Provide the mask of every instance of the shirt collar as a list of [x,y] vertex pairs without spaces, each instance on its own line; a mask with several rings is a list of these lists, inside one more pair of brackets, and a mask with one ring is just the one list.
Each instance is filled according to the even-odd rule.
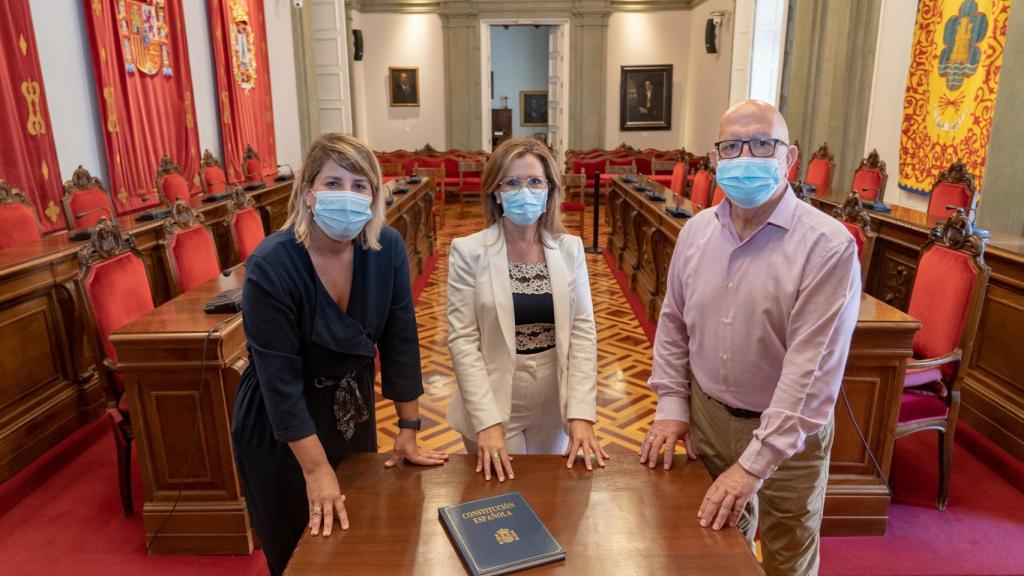
[[[787,183],[787,188],[781,200],[776,207],[769,218],[766,223],[775,225],[786,230],[791,228],[795,215],[797,205],[800,201],[796,196],[791,187]],[[715,209],[715,214],[721,224],[732,229],[731,212],[732,202],[726,197]]]

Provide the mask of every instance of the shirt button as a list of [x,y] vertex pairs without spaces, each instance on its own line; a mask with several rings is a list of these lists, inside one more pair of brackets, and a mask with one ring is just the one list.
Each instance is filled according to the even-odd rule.
[[725,353],[724,353],[722,354],[721,355],[721,359],[726,361],[730,358],[729,354]]
[[727,288],[732,289],[734,287],[734,283],[733,282],[729,282],[727,285]]
[[722,318],[722,323],[728,325],[732,324],[732,319],[728,318]]

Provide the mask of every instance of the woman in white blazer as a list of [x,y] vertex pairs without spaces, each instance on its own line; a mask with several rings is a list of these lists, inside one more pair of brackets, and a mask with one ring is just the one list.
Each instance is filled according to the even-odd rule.
[[544,144],[527,138],[511,138],[498,147],[483,170],[481,187],[488,228],[452,242],[449,261],[447,317],[449,326],[448,343],[458,384],[449,407],[448,422],[462,434],[468,454],[478,454],[477,470],[490,480],[492,466],[499,481],[514,478],[510,454],[561,454],[568,457],[567,466],[572,467],[581,448],[589,470],[593,457],[601,467],[608,456],[600,446],[592,427],[596,419],[596,332],[587,270],[581,238],[565,233],[560,216],[561,177],[554,158]]

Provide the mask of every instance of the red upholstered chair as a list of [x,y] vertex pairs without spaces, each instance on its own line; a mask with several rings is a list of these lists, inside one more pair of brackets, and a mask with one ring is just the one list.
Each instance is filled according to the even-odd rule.
[[251,145],[247,145],[246,149],[243,156],[243,166],[245,174],[245,180],[247,184],[263,183],[264,179],[264,175],[263,166],[258,154]]
[[124,514],[130,517],[133,513],[131,486],[131,443],[133,439],[129,406],[122,376],[117,364],[117,353],[110,341],[111,333],[138,318],[154,308],[147,271],[142,257],[135,249],[134,239],[130,235],[122,234],[115,223],[103,219],[96,225],[88,246],[79,252],[80,269],[77,282],[86,308],[86,322],[91,325],[89,333],[96,335],[95,347],[101,358],[99,365],[101,380],[108,385],[108,405],[106,413],[112,425],[117,455],[119,487]]
[[446,188],[444,184],[444,170],[443,166],[437,166],[433,167],[418,167],[413,170],[414,174],[423,178],[429,178],[434,186],[435,192],[435,197],[434,208],[437,221],[436,226],[444,227],[446,220],[445,200],[446,196]]
[[676,162],[671,160],[651,160],[651,168],[652,174],[649,175],[649,179],[665,186],[670,187]]
[[219,195],[227,192],[227,179],[223,167],[218,159],[214,156],[210,150],[205,150],[200,164],[202,193],[205,195]]
[[687,164],[684,162],[676,162],[673,168],[670,181],[668,186],[674,194],[680,197],[684,196],[687,179]]
[[653,175],[653,161],[651,158],[644,156],[636,156],[634,159],[635,166],[639,174],[649,175]]
[[826,197],[830,195],[831,191],[831,183],[834,165],[834,159],[829,150],[827,143],[824,143],[812,156],[807,168],[805,179],[806,184],[815,185],[815,190],[813,194],[820,197]]
[[790,183],[797,182],[799,178],[799,171],[802,159],[802,152],[798,140],[794,140],[792,144],[798,151],[798,155],[794,163],[790,167],[787,174],[787,179]]
[[832,214],[842,223],[854,238],[856,242],[861,269],[861,276],[862,284],[866,282],[868,271],[872,257],[873,249],[878,233],[872,230],[870,217],[868,211],[864,209],[861,198],[856,191],[851,191],[843,205],[834,209]]
[[40,242],[41,234],[35,210],[20,190],[12,188],[5,182],[0,179],[0,249],[31,242]]
[[260,214],[254,206],[255,202],[239,187],[235,186],[228,207],[229,214],[228,218],[230,233],[232,240],[232,255],[235,263],[245,262],[252,253],[265,237],[266,234]]
[[76,231],[95,226],[102,217],[108,220],[115,220],[115,215],[110,196],[99,179],[91,175],[81,164],[74,172],[71,179],[64,183],[65,192],[62,201],[70,231]]
[[179,200],[183,201],[187,203],[191,195],[189,185],[180,172],[180,168],[166,153],[162,158],[157,169],[157,174],[156,185],[162,199],[167,206],[172,206]]
[[873,149],[867,157],[863,159],[854,174],[851,190],[856,191],[861,199],[882,204],[887,181],[886,163],[880,159],[877,149]]
[[917,268],[908,313],[920,321],[921,327],[913,339],[913,358],[908,364],[895,438],[926,430],[936,430],[939,434],[939,483],[937,506],[940,510],[947,506],[953,444],[960,403],[960,391],[968,366],[977,332],[990,270],[983,260],[985,242],[974,233],[972,224],[961,208],[952,217],[932,230],[929,240],[922,249]]
[[402,177],[404,174],[401,162],[388,162],[380,164],[383,177]]
[[714,207],[721,203],[726,197],[723,189],[716,183],[714,189],[712,198],[710,206]]
[[174,206],[171,215],[163,222],[163,237],[160,242],[164,250],[168,276],[170,278],[173,296],[189,291],[206,281],[216,276],[220,271],[216,248],[212,234],[203,224],[204,217],[191,209],[188,205],[179,201]]
[[578,159],[573,161],[570,168],[570,173],[578,173],[582,171],[586,176],[588,188],[593,187],[596,174],[604,171],[605,161],[604,157],[600,157],[596,159]]
[[[930,195],[927,212],[929,226],[946,220],[955,212],[956,208],[963,208],[968,214],[975,208],[976,194],[973,175],[970,174],[962,161],[957,160],[944,172],[940,173]],[[947,209],[950,205],[953,209]]]
[[714,168],[705,160],[696,172],[690,189],[691,193],[690,198],[692,202],[698,210],[712,206],[713,197],[714,192],[717,187],[715,180]]
[[446,190],[457,190],[460,185],[460,171],[459,166],[462,161],[473,161],[462,153],[455,151],[448,151],[440,158],[440,164],[445,168],[445,186]]
[[616,158],[612,157],[606,159],[604,165],[601,176],[602,186],[606,188],[614,177],[624,175],[636,175],[638,172],[634,157]]
[[460,210],[460,217],[464,214],[465,198],[467,193],[475,195],[479,197],[481,194],[481,179],[483,168],[483,163],[474,161],[461,161],[457,163],[459,176],[458,181],[458,187]]
[[585,221],[586,207],[585,203],[586,181],[586,176],[582,172],[573,174],[563,174],[562,179],[563,187],[565,191],[564,196],[565,200],[561,203],[561,209],[567,219],[571,215],[578,215],[579,236],[583,239],[585,230]]

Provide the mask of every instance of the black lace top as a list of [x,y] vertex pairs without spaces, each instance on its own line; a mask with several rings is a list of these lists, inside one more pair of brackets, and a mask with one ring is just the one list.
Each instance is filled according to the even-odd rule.
[[534,354],[554,348],[555,342],[554,308],[550,280],[546,263],[542,262],[536,263],[509,262],[509,268],[515,317],[516,351],[520,354]]

